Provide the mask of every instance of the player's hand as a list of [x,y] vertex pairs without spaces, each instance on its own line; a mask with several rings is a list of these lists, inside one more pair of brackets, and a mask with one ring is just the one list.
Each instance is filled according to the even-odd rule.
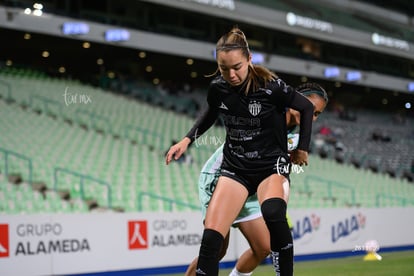
[[308,152],[303,150],[297,149],[293,151],[292,150],[291,157],[291,162],[298,165],[302,166],[303,165],[308,165]]
[[178,160],[185,151],[187,150],[188,146],[191,142],[191,140],[187,137],[186,137],[181,140],[181,141],[174,145],[172,145],[166,155],[166,165],[168,165],[174,158],[174,160]]

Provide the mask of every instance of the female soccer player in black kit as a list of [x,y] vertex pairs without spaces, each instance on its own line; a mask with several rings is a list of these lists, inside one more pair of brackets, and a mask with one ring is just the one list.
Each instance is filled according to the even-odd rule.
[[[218,275],[219,253],[226,235],[249,195],[257,193],[263,217],[269,230],[271,254],[276,275],[293,275],[293,241],[286,218],[286,212],[289,190],[289,182],[290,162],[300,165],[307,165],[308,151],[311,133],[313,113],[313,104],[266,68],[251,63],[251,55],[245,35],[240,29],[234,28],[220,38],[216,46],[216,57],[220,74],[211,81],[207,97],[208,107],[185,137],[181,141],[170,148],[166,156],[166,164],[181,156],[191,143],[211,127],[220,114],[225,126],[226,133],[220,177],[208,207],[204,224],[204,230],[197,263],[197,275]],[[286,108],[292,108],[300,112],[300,138],[297,149],[289,157],[287,147]]]

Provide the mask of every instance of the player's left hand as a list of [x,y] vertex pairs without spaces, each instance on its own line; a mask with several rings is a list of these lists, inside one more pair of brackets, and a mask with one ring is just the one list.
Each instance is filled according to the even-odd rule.
[[303,165],[308,165],[308,152],[303,150],[297,149],[293,151],[292,150],[291,157],[291,162],[294,164],[302,166]]
[[167,153],[165,158],[167,166],[174,158],[174,160],[178,160],[181,156],[187,149],[191,141],[188,137],[186,137],[181,140],[181,141],[170,147],[169,151]]

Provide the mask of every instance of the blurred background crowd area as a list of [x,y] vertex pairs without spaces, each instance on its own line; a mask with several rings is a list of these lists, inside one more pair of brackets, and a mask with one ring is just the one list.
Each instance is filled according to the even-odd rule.
[[297,191],[292,195],[293,207],[373,206],[414,204],[409,195],[413,195],[414,167],[414,14],[413,5],[408,1],[304,1],[234,0],[210,1],[182,0],[166,1],[84,0],[46,1],[0,0],[0,33],[2,40],[0,47],[0,150],[2,182],[0,193],[0,212],[65,211],[115,210],[119,211],[160,210],[198,208],[196,183],[202,165],[224,139],[224,131],[219,121],[180,163],[164,167],[163,156],[173,141],[181,139],[206,104],[206,94],[211,74],[215,72],[214,45],[218,38],[236,25],[245,32],[256,63],[269,67],[290,85],[295,86],[308,81],[320,83],[328,92],[329,102],[326,110],[314,125],[311,149],[311,165],[304,175],[295,175]]

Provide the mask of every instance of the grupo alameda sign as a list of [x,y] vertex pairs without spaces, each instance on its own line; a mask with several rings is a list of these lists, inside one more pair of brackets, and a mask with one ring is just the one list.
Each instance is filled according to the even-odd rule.
[[144,269],[188,264],[197,254],[201,241],[203,225],[200,212],[181,213],[174,213],[76,214],[20,215],[1,215],[0,220],[0,275],[26,276],[35,275],[61,275],[90,273],[104,271],[116,271],[136,269]]
[[15,256],[26,255],[52,254],[75,253],[86,251],[90,251],[91,249],[87,238],[73,238],[67,237],[63,238],[63,226],[59,223],[29,224],[21,223],[23,224],[18,224],[14,230],[19,239],[15,246],[14,252],[10,252]]
[[[185,267],[198,255],[203,229],[201,212],[194,211],[190,212],[146,213],[112,213],[28,215],[0,215],[0,275],[26,276],[37,275],[57,275],[80,274],[137,270],[137,276],[143,271],[181,266]],[[344,252],[351,256],[360,250],[364,250],[367,241],[375,240],[381,249],[385,248],[414,246],[412,235],[414,224],[412,218],[413,208],[360,208],[308,209],[289,209],[289,215],[293,223],[293,236],[296,256],[314,256],[320,254],[324,256]],[[249,246],[239,230],[231,228],[229,248],[223,262],[235,261]]]
[[[87,238],[76,238],[64,237],[64,227],[59,223],[20,223],[16,225],[4,224],[0,224],[0,232],[1,236],[0,245],[0,257],[18,257],[38,255],[64,254],[77,253],[85,251],[92,251]],[[13,243],[10,243],[10,238],[11,234],[14,238]]]
[[128,242],[130,250],[139,249],[144,249],[160,247],[164,247],[197,246],[201,244],[201,232],[188,231],[189,228],[188,221],[184,219],[158,219],[149,223],[145,220],[131,221],[128,222]]

